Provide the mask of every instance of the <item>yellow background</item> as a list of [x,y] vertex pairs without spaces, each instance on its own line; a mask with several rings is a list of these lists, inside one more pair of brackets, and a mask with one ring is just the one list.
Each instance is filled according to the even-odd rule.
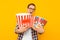
[[47,24],[46,23],[44,30],[45,28],[45,33],[41,35],[37,34],[40,36],[38,36],[39,40],[60,40],[60,11],[59,13],[60,9],[60,2],[59,4],[60,1],[58,0],[0,0],[0,40],[16,40],[17,38],[17,34],[14,33],[14,31],[16,24],[16,14],[22,12],[26,12],[27,10],[27,8],[26,8],[29,3],[35,3],[37,8],[36,9],[35,15],[37,15],[43,17],[48,21]]

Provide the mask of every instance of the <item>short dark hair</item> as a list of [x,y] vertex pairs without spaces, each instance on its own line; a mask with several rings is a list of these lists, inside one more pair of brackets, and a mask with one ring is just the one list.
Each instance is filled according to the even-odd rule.
[[34,3],[30,3],[30,4],[29,3],[27,7],[28,9],[30,5],[31,5],[35,6],[36,9],[35,3],[34,5]]

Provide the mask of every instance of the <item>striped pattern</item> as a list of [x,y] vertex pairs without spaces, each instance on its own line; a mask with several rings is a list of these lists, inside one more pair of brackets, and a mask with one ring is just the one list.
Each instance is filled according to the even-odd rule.
[[17,20],[17,24],[20,26],[25,25],[30,26],[31,23],[32,25],[31,20],[31,15],[29,14],[17,14],[16,16]]

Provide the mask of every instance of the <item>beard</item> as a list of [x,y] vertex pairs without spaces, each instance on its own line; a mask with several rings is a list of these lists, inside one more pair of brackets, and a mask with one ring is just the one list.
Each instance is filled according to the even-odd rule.
[[30,12],[31,15],[33,12]]

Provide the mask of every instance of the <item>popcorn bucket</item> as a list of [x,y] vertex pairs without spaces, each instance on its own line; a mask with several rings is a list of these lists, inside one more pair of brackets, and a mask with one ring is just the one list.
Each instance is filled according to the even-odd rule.
[[36,16],[34,20],[34,25],[33,23],[34,27],[39,28],[39,24],[41,26],[45,26],[47,22],[45,19],[40,17]]
[[32,26],[32,22],[30,21],[32,21],[31,18],[32,18],[31,15],[32,14],[26,13],[19,13],[21,14],[16,14],[17,22],[18,25],[21,26]]

